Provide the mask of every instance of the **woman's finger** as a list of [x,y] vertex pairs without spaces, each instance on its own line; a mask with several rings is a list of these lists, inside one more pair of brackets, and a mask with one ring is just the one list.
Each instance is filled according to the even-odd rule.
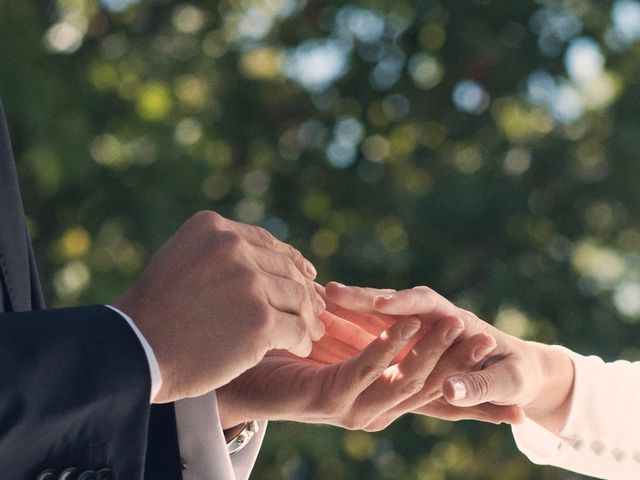
[[483,332],[488,332],[493,334],[495,329],[479,319],[475,314],[458,307],[430,288],[425,286],[420,286],[410,289],[378,296],[373,300],[375,309],[381,313],[389,315],[418,315],[424,323],[434,322],[446,316],[456,316],[464,322],[466,330],[465,335],[471,335]]
[[[388,412],[399,404],[421,391],[427,378],[437,364],[439,359],[464,329],[462,322],[453,316],[441,320],[434,328],[432,332],[418,341],[402,362],[391,368],[358,397],[357,403],[359,416],[373,418],[384,412]],[[406,409],[401,413],[406,413]]]
[[[325,335],[336,338],[357,350],[361,351],[383,331],[398,321],[398,319],[390,321],[388,325],[375,316],[366,314],[359,314],[355,312],[350,312],[342,309],[332,311],[325,311],[320,317],[324,322],[326,331]],[[431,329],[431,325],[421,322],[421,328],[411,341],[405,345],[398,355],[393,360],[393,364],[401,362],[409,351],[413,348],[418,339],[429,333]],[[339,312],[347,318],[347,319],[334,313]],[[330,305],[328,310],[333,310]]]
[[[348,290],[349,288],[335,282],[330,282],[326,288],[316,283],[315,286],[316,292],[325,300],[326,310],[343,319],[355,324],[370,334],[376,337],[385,330],[397,321],[397,318],[391,318],[383,314],[372,314],[365,311],[355,309],[349,307],[349,301],[348,296],[342,299],[347,306],[335,302],[329,297],[337,297],[335,291],[339,292],[344,289]],[[342,295],[338,292],[337,296]],[[379,292],[384,293],[381,289]],[[365,310],[372,310],[370,308]]]
[[409,342],[420,329],[420,322],[415,319],[406,319],[398,322],[384,332],[370,344],[358,355],[350,360],[345,361],[341,369],[341,391],[346,392],[348,398],[356,398],[361,392],[365,390],[381,376],[405,344]]
[[460,309],[436,292],[430,288],[425,286],[419,286],[414,288],[393,293],[378,295],[372,300],[375,311],[392,315],[436,315],[437,317],[457,315]]
[[365,313],[375,313],[376,309],[374,308],[373,299],[378,296],[391,294],[396,291],[388,289],[378,289],[352,286],[348,286],[335,282],[329,282],[325,288],[325,293],[327,297],[332,303],[349,310]]
[[325,335],[321,341],[314,343],[312,351],[309,358],[324,365],[330,365],[344,361],[352,358],[359,354],[361,350],[357,350],[335,338]]
[[444,399],[440,399],[416,409],[414,413],[449,421],[468,420],[474,420],[498,424],[502,423],[515,424],[519,424],[523,422],[525,418],[524,412],[521,407],[515,405],[503,406],[487,403],[471,407],[462,408],[451,405]]
[[380,335],[383,331],[387,329],[397,321],[397,318],[392,319],[382,314],[377,315],[349,310],[332,303],[331,301],[326,301],[326,309],[335,315],[356,325],[370,334],[376,337]]
[[[449,348],[435,358],[435,365],[431,365],[426,377],[422,382],[422,387],[411,396],[385,412],[384,418],[396,418],[408,412],[419,408],[442,397],[442,385],[444,380],[455,372],[464,372],[475,367],[480,362],[497,346],[494,338],[486,334],[479,334],[464,340]],[[415,369],[419,366],[415,355],[402,362],[410,364],[409,368]],[[434,330],[435,332],[443,321],[451,317],[439,321]],[[461,330],[455,335],[455,339],[459,337],[463,330]],[[446,341],[440,332],[442,341]],[[411,361],[417,364],[411,365]]]
[[344,344],[348,345],[359,352],[368,346],[377,336],[370,333],[361,328],[356,324],[348,321],[328,311],[324,311],[320,316],[325,325],[325,334],[338,340]]
[[[468,312],[460,309],[428,287],[422,286],[407,290],[397,291],[387,291],[378,289],[348,286],[332,282],[325,287],[325,293],[328,307],[338,315],[346,315],[339,308],[357,312],[361,314],[372,314],[381,318],[385,316],[387,321],[399,316],[419,316],[424,320],[428,320],[434,323],[444,317],[451,316],[468,316]],[[467,323],[466,318],[462,319]]]

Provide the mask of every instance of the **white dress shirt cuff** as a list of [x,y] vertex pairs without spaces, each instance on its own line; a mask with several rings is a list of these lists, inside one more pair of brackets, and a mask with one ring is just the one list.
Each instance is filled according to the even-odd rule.
[[161,388],[162,384],[162,378],[158,362],[154,353],[150,345],[137,326],[127,314],[110,305],[105,305],[114,311],[124,318],[130,326],[138,338],[143,348],[147,358],[150,374],[151,381],[150,404],[155,399]]
[[175,410],[181,458],[183,465],[182,480],[222,479],[229,480],[247,480],[254,465],[265,434],[267,422],[260,422],[260,429],[246,445],[243,449],[230,456],[227,450],[227,446],[218,412],[216,392],[213,391],[199,397],[183,399],[175,403]]

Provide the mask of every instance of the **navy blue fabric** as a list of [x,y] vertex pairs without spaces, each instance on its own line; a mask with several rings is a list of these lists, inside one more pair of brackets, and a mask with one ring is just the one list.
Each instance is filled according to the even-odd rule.
[[29,242],[25,226],[23,208],[19,190],[11,146],[3,110],[0,104],[0,270],[7,288],[9,299],[9,303],[14,311],[21,311],[32,310],[31,297],[32,288],[31,283]]
[[[118,314],[103,306],[95,306],[45,311],[35,260],[27,231],[6,121],[0,103],[0,479],[33,480],[43,471],[61,472],[68,467],[83,472],[107,468],[117,472],[120,480],[181,480],[181,471],[173,404],[149,409],[150,378],[145,353],[134,332]],[[151,475],[144,476],[145,467]]]
[[3,277],[0,273],[0,312],[9,311],[11,310],[11,307],[5,282]]

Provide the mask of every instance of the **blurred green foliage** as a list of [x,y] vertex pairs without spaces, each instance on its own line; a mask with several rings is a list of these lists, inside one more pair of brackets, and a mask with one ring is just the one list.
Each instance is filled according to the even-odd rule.
[[[640,137],[636,123],[640,117],[640,4],[634,0],[497,1],[483,0],[352,1],[238,0],[177,2],[166,0],[0,0],[0,93],[9,119],[30,226],[51,306],[110,301],[134,279],[150,255],[195,210],[212,209],[242,221],[263,225],[283,240],[293,243],[318,265],[323,280],[399,288],[426,283],[510,333],[612,358],[637,359],[640,312]],[[368,434],[318,426],[272,424],[253,479],[562,479],[583,477],[530,464],[515,448],[508,428],[464,422],[453,424],[408,415],[382,433]]]

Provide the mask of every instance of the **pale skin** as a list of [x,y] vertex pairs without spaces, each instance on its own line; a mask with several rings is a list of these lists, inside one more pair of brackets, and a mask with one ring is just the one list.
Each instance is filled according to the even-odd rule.
[[[495,422],[517,423],[525,412],[549,428],[563,416],[552,395],[543,399],[536,397],[536,388],[514,375],[523,362],[537,366],[539,377],[561,362],[542,346],[523,348],[519,340],[506,336],[428,290],[420,289],[404,292],[331,286],[326,290],[314,291],[315,268],[290,246],[280,242],[262,229],[232,221],[210,211],[196,214],[158,251],[136,283],[113,304],[133,318],[155,352],[164,382],[155,402],[160,403],[196,396],[217,389],[222,422],[225,429],[252,419],[278,419],[331,424],[353,429],[380,430],[408,411],[454,420],[468,418]],[[508,375],[517,388],[505,389],[509,382],[493,382],[498,375]],[[466,396],[462,399],[456,397],[456,380],[466,385]],[[330,309],[327,313],[324,298],[329,300]]]
[[[467,418],[481,419],[495,423],[512,422],[522,414],[518,407],[487,404],[462,409],[449,405],[442,397],[442,383],[449,376],[474,369],[496,346],[495,340],[488,334],[465,335],[463,322],[455,316],[446,316],[428,325],[416,317],[407,316],[401,319],[348,311],[330,303],[330,311],[320,314],[326,330],[325,336],[316,343],[309,358],[303,359],[278,351],[269,353],[260,363],[216,392],[223,429],[250,420],[289,420],[301,422],[330,424],[350,429],[381,430],[410,410],[409,405],[428,408],[430,414],[451,420]],[[369,326],[369,331],[359,327],[357,323]],[[324,288],[317,286],[319,293],[324,297]]]
[[[446,376],[469,368],[494,347],[494,339],[484,334],[469,337],[456,348],[448,348],[464,328],[456,317],[442,318],[426,338],[419,319],[403,319],[378,336],[349,336],[352,324],[323,311],[326,304],[314,289],[315,268],[293,248],[276,240],[264,230],[228,220],[212,212],[201,212],[190,219],[155,255],[139,279],[114,305],[134,319],[155,352],[164,382],[155,403],[196,396],[217,388],[222,421],[225,429],[252,419],[284,419],[337,425],[349,428],[381,429],[401,414],[395,406],[418,393],[424,398],[438,398],[442,396],[440,385]],[[499,422],[508,420],[509,408],[491,406],[478,409],[477,416]],[[394,358],[404,356],[408,345],[414,349],[400,364],[394,364]]]
[[[463,412],[468,408],[486,404],[519,406],[525,415],[557,435],[566,421],[571,401],[574,377],[573,363],[564,352],[544,344],[522,340],[499,331],[473,314],[456,306],[428,287],[419,287],[398,292],[356,287],[348,287],[335,283],[327,285],[326,295],[330,302],[329,310],[360,312],[360,316],[351,314],[354,321],[373,333],[390,322],[407,317],[419,318],[423,323],[431,325],[443,318],[454,316],[463,320],[465,330],[459,338],[464,339],[472,335],[487,334],[495,339],[496,347],[482,362],[479,369],[452,375],[444,380],[442,388],[446,402]],[[433,414],[428,403],[418,408],[409,402],[404,407],[426,415]],[[509,423],[520,423],[524,419],[522,415],[515,415]],[[378,323],[370,321],[370,317],[379,318]],[[475,418],[475,413],[467,418]]]
[[295,249],[277,240],[263,229],[229,220],[213,212],[200,212],[187,221],[156,253],[138,280],[113,305],[131,317],[151,346],[157,359],[163,380],[161,389],[154,401],[160,403],[201,395],[222,386],[259,362],[269,350],[282,349],[299,356],[309,356],[313,343],[324,335],[324,325],[317,316],[326,306],[314,289],[315,268]]
[[[329,424],[351,429],[374,431],[382,429],[408,410],[397,407],[409,399],[418,396],[424,401],[434,402],[442,397],[441,384],[451,374],[467,371],[485,357],[495,346],[494,340],[487,334],[472,335],[452,346],[464,331],[463,323],[457,317],[444,317],[433,325],[428,335],[423,334],[422,323],[416,318],[404,318],[392,324],[377,337],[364,332],[352,323],[325,311],[321,316],[326,326],[326,335],[316,344],[308,360],[280,352],[271,352],[260,363],[217,391],[218,405],[224,429],[249,420],[289,420],[301,422]],[[467,409],[467,415],[498,423],[507,421],[514,416],[513,408],[487,404]],[[443,414],[455,419],[455,408],[442,401]],[[410,354],[402,355],[410,348]]]

